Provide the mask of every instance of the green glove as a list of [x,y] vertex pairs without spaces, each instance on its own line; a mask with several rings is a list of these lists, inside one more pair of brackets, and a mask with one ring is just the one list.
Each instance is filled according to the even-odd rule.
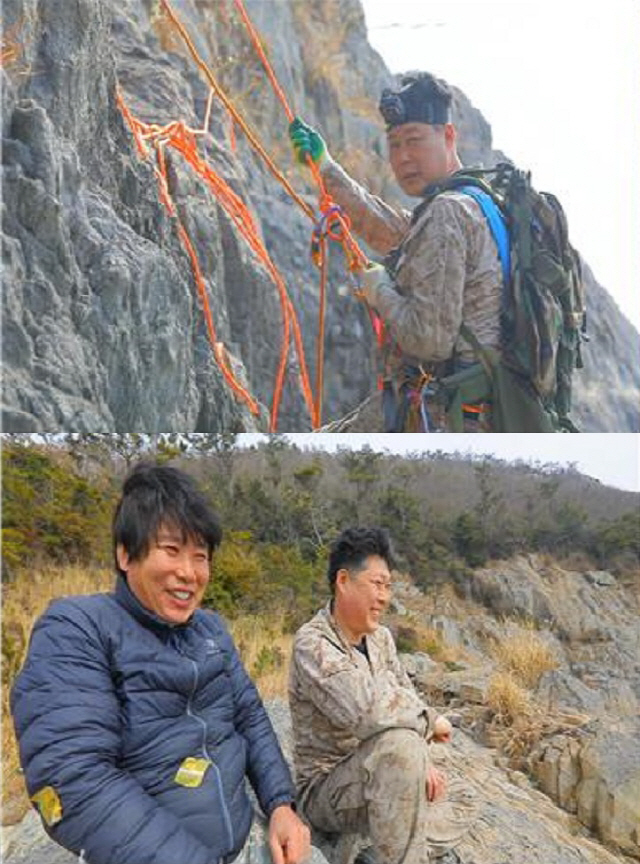
[[299,118],[297,116],[291,123],[289,127],[289,136],[292,143],[297,161],[303,164],[307,164],[307,155],[309,155],[315,164],[321,167],[329,156],[326,145],[321,135],[314,129]]

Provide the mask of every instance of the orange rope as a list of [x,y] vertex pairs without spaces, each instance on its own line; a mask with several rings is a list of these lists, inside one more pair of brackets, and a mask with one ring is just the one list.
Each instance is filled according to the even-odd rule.
[[199,55],[184,26],[178,18],[167,0],[160,0],[162,6],[171,21],[178,31],[189,51],[195,63],[205,76],[209,84],[235,121],[242,130],[252,145],[263,159],[272,173],[282,184],[289,194],[310,218],[314,218],[313,210],[295,191],[286,178],[278,169],[251,129],[240,115],[231,101],[219,85],[210,69]]
[[[260,41],[259,37],[247,13],[242,0],[234,0],[237,9],[248,31],[256,51],[260,58],[273,87],[275,93],[283,107],[289,123],[293,122],[295,116],[277,79]],[[337,212],[335,217],[344,233],[340,238],[332,235],[332,239],[342,242],[348,247],[347,259],[351,270],[364,269],[368,260],[349,231],[350,226],[346,217]],[[307,161],[320,193],[319,208],[322,214],[336,205],[331,198],[326,189],[318,167],[308,154]],[[161,0],[165,5],[168,0]]]
[[323,238],[321,242],[321,249],[322,263],[320,281],[320,311],[318,335],[316,369],[316,399],[314,407],[314,428],[318,428],[321,424],[323,393],[324,351],[325,325],[326,291],[328,260],[326,242]]
[[[161,0],[162,7],[184,41],[195,63],[205,76],[215,93],[267,165],[272,174],[279,180],[307,215],[314,219],[313,210],[295,191],[275,165],[250,128],[237,111],[216,80],[212,72],[199,55],[184,26],[172,9],[167,0]],[[294,309],[290,302],[283,281],[258,237],[256,232],[242,233],[265,265],[276,283],[280,295],[286,335],[289,331],[289,318],[293,325],[295,345],[300,364],[300,381],[306,405],[313,422],[314,409],[313,400],[304,354],[302,339]],[[286,358],[283,350],[275,384],[272,408],[270,431],[275,431],[286,370]]]
[[[350,232],[350,221],[347,216],[343,215],[327,191],[319,169],[308,153],[307,162],[319,191],[319,207],[324,223],[324,235],[342,244],[349,269],[352,273],[365,268],[367,259]],[[318,251],[321,270],[316,380],[316,393],[313,418],[313,425],[316,429],[321,422],[324,357],[324,341],[326,310],[326,287],[327,273],[326,246],[323,235],[319,241]],[[282,105],[289,123],[293,122],[295,116],[279,83],[263,48],[258,34],[245,9],[243,0],[234,0],[237,9],[246,27],[257,53],[260,58],[275,93]]]
[[145,159],[148,155],[147,141],[152,139],[157,149],[158,163],[156,170],[161,200],[170,214],[176,218],[180,237],[191,261],[198,290],[202,300],[210,339],[216,359],[227,382],[238,396],[248,404],[253,413],[258,413],[257,402],[235,378],[229,366],[223,344],[218,341],[206,292],[206,288],[193,246],[184,227],[178,218],[169,192],[164,155],[164,145],[168,144],[182,154],[202,177],[207,181],[238,229],[255,253],[260,257],[277,286],[283,311],[283,346],[278,367],[271,414],[270,431],[277,429],[279,406],[287,364],[291,325],[293,320],[294,339],[301,369],[301,383],[308,411],[313,417],[313,401],[306,368],[303,345],[293,306],[288,297],[284,283],[257,234],[257,230],[249,212],[241,200],[198,154],[195,148],[195,133],[179,120],[162,127],[152,124],[145,124],[133,117],[118,91],[117,95],[118,103],[132,130],[140,153]]
[[[342,244],[350,271],[355,272],[366,267],[367,260],[351,234],[348,217],[342,214],[327,192],[317,165],[307,156],[309,166],[319,189],[319,205],[323,227],[320,245],[321,287],[315,401],[311,391],[300,330],[295,311],[283,281],[260,238],[250,213],[242,201],[199,155],[194,137],[207,131],[210,101],[208,105],[204,130],[192,130],[182,121],[174,121],[163,127],[153,124],[145,124],[133,117],[118,91],[118,104],[133,133],[139,154],[145,160],[149,154],[147,141],[151,141],[156,151],[158,164],[155,170],[159,185],[160,198],[170,214],[176,219],[180,238],[191,261],[213,351],[225,379],[234,392],[244,400],[254,414],[258,413],[258,403],[235,377],[230,367],[224,346],[218,341],[204,282],[195,251],[186,231],[178,217],[169,192],[163,148],[169,146],[181,153],[186,160],[206,181],[250,247],[263,263],[277,287],[280,298],[283,320],[283,343],[275,381],[269,431],[277,430],[278,416],[288,358],[291,330],[300,364],[300,383],[313,428],[320,425],[323,381],[326,292],[326,272],[325,237]],[[306,214],[315,221],[313,210],[292,188],[219,85],[210,69],[198,54],[187,32],[167,0],[160,0],[162,8],[183,39],[193,59],[230,115],[233,133],[237,123],[272,173]],[[279,85],[241,0],[234,0],[272,84],[290,122],[294,116]]]
[[116,97],[118,105],[133,133],[140,154],[144,159],[149,155],[146,141],[154,139],[158,164],[155,170],[159,185],[160,199],[170,215],[176,220],[179,237],[190,259],[198,292],[201,300],[208,334],[215,358],[225,380],[232,390],[248,407],[252,414],[259,415],[259,405],[253,396],[237,379],[230,367],[226,351],[222,343],[218,340],[204,280],[196,253],[188,234],[177,213],[168,185],[166,162],[164,152],[164,143],[169,144],[185,152],[189,146],[195,151],[195,142],[194,133],[183,122],[175,121],[164,127],[143,123],[134,117],[124,102],[120,89],[116,88]]

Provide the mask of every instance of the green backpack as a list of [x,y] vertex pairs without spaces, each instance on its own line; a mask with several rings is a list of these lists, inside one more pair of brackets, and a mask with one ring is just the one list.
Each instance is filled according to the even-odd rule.
[[442,379],[441,386],[452,431],[462,431],[462,404],[490,397],[493,405],[493,429],[498,432],[530,432],[579,431],[570,419],[572,375],[574,368],[582,368],[581,343],[585,338],[586,321],[584,290],[579,257],[569,242],[566,216],[557,198],[551,194],[534,190],[530,181],[530,173],[521,171],[509,163],[501,163],[493,169],[466,169],[427,189],[420,211],[444,190],[456,189],[472,196],[481,207],[497,244],[503,269],[505,287],[502,304],[500,353],[483,347],[465,324],[461,328],[461,335],[473,347],[480,365]]

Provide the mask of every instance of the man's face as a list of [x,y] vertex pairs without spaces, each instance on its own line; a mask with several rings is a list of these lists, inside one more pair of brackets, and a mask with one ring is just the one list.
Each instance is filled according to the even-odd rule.
[[184,624],[200,604],[210,575],[208,549],[205,544],[192,538],[183,539],[179,530],[169,527],[161,527],[146,556],[140,560],[132,561],[123,546],[117,546],[118,565],[127,575],[127,582],[132,592],[144,607],[165,621],[172,624]]
[[453,134],[451,125],[435,126],[423,123],[413,122],[394,127],[388,133],[389,160],[397,181],[405,193],[412,196],[420,196],[425,186],[446,177],[449,172],[449,140]]
[[362,569],[358,571],[339,570],[337,575],[336,582],[335,604],[334,608],[341,625],[354,642],[359,642],[362,636],[374,632],[379,625],[381,617],[389,602],[390,596],[391,575],[387,564],[380,556],[373,555],[364,560]]

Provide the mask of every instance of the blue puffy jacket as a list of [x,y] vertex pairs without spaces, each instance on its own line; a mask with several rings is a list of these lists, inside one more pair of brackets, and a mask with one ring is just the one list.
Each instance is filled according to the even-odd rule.
[[[170,626],[143,608],[120,576],[115,593],[63,599],[53,602],[34,628],[26,662],[13,687],[11,703],[29,795],[52,786],[62,805],[62,818],[46,830],[59,844],[79,854],[82,849],[89,864],[210,864],[234,858],[242,847],[250,829],[252,809],[244,784],[247,775],[267,816],[277,805],[295,800],[290,774],[260,697],[243,668],[235,647],[218,614],[197,610],[187,625]],[[200,786],[190,788],[175,781],[177,771],[188,756],[211,761]]]

